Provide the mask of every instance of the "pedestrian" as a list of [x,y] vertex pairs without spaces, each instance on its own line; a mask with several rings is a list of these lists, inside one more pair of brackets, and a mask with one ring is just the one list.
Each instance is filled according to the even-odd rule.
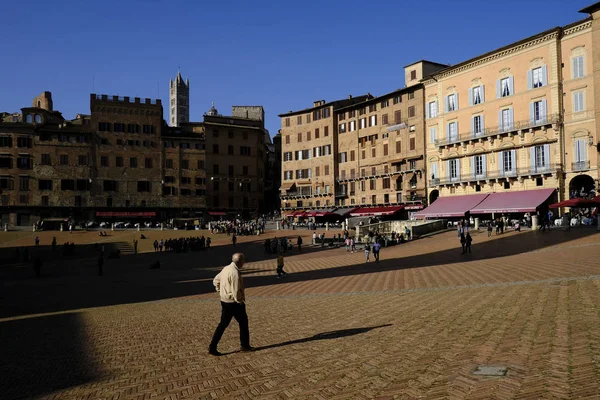
[[209,249],[211,244],[211,239],[212,238],[208,237],[206,239],[206,248]]
[[460,242],[462,247],[462,251],[461,254],[465,254],[466,240],[464,233],[461,233],[460,236]]
[[303,240],[301,236],[298,236],[297,243],[299,251],[300,253],[301,251]]
[[164,243],[163,239],[161,239],[158,244],[159,250],[161,252],[163,251]]
[[135,238],[133,241],[134,250],[134,254],[138,255],[138,242]]
[[369,243],[368,242],[365,244],[365,248],[364,248],[366,260],[367,263],[370,262],[370,255],[371,247]]
[[316,244],[317,236],[316,232],[313,232],[312,239],[313,243],[311,244],[315,245]]
[[233,247],[236,247],[237,237],[235,233],[232,236],[232,241]]
[[57,244],[56,237],[53,237],[52,244],[51,242],[52,248],[52,252],[55,252],[56,250]]
[[351,251],[352,253],[356,252],[356,244],[354,238],[351,238],[350,241]]
[[40,243],[40,241],[39,236],[36,236],[35,239],[35,247],[39,247]]
[[325,234],[323,233],[320,234],[321,247],[324,247],[325,241]]
[[284,259],[283,254],[279,254],[278,258],[277,259],[277,278],[281,278],[281,276],[284,276],[288,274],[284,271]]
[[156,239],[153,243],[155,253],[156,252],[158,252],[158,242]]
[[351,240],[347,235],[345,239],[345,243],[346,251],[349,252],[350,252],[351,242]]
[[467,233],[465,241],[466,241],[465,252],[471,253],[471,248],[472,238],[470,234],[471,233]]
[[225,330],[234,317],[238,323],[240,330],[240,339],[241,351],[252,351],[255,349],[250,346],[250,340],[248,322],[245,303],[245,293],[243,281],[240,271],[246,261],[242,253],[235,253],[232,257],[232,263],[222,269],[222,271],[213,279],[213,284],[220,295],[222,313],[220,322],[215,331],[211,342],[209,346],[209,354],[216,356],[222,355],[217,349],[218,344]]
[[407,227],[409,226],[405,226],[405,233],[408,241],[412,240],[411,239],[411,232],[409,228]]
[[376,262],[378,263],[379,261],[379,257],[381,246],[381,245],[377,239],[375,243],[373,246],[373,254]]
[[488,237],[491,237],[492,235],[492,222],[490,221],[487,226],[487,231]]

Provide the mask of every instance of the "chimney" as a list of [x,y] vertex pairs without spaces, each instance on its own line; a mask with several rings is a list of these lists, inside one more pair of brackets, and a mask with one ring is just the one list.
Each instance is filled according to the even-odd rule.
[[317,107],[320,106],[320,101],[314,101],[313,103],[313,107]]
[[349,95],[348,98],[350,100],[352,100],[352,95]]

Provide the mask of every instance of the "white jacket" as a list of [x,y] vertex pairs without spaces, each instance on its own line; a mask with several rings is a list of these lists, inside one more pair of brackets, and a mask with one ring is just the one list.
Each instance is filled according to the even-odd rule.
[[227,303],[234,303],[234,302],[242,304],[245,302],[245,290],[241,274],[236,264],[232,262],[232,263],[222,269],[220,273],[213,279],[213,284],[220,295],[221,301]]

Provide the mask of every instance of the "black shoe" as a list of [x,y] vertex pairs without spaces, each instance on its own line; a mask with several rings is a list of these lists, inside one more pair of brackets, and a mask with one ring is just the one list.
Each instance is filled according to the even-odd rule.
[[242,352],[251,352],[255,351],[255,348],[251,346],[247,346],[249,347],[241,347],[240,350]]
[[218,351],[219,350],[213,349],[209,349],[208,353],[213,356],[220,356],[223,354]]

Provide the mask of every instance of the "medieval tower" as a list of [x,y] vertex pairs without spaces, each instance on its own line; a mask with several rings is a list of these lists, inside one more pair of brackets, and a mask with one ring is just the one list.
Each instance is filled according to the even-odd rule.
[[170,79],[170,126],[175,127],[183,123],[189,122],[189,78],[184,81],[179,70],[175,79],[176,80]]

